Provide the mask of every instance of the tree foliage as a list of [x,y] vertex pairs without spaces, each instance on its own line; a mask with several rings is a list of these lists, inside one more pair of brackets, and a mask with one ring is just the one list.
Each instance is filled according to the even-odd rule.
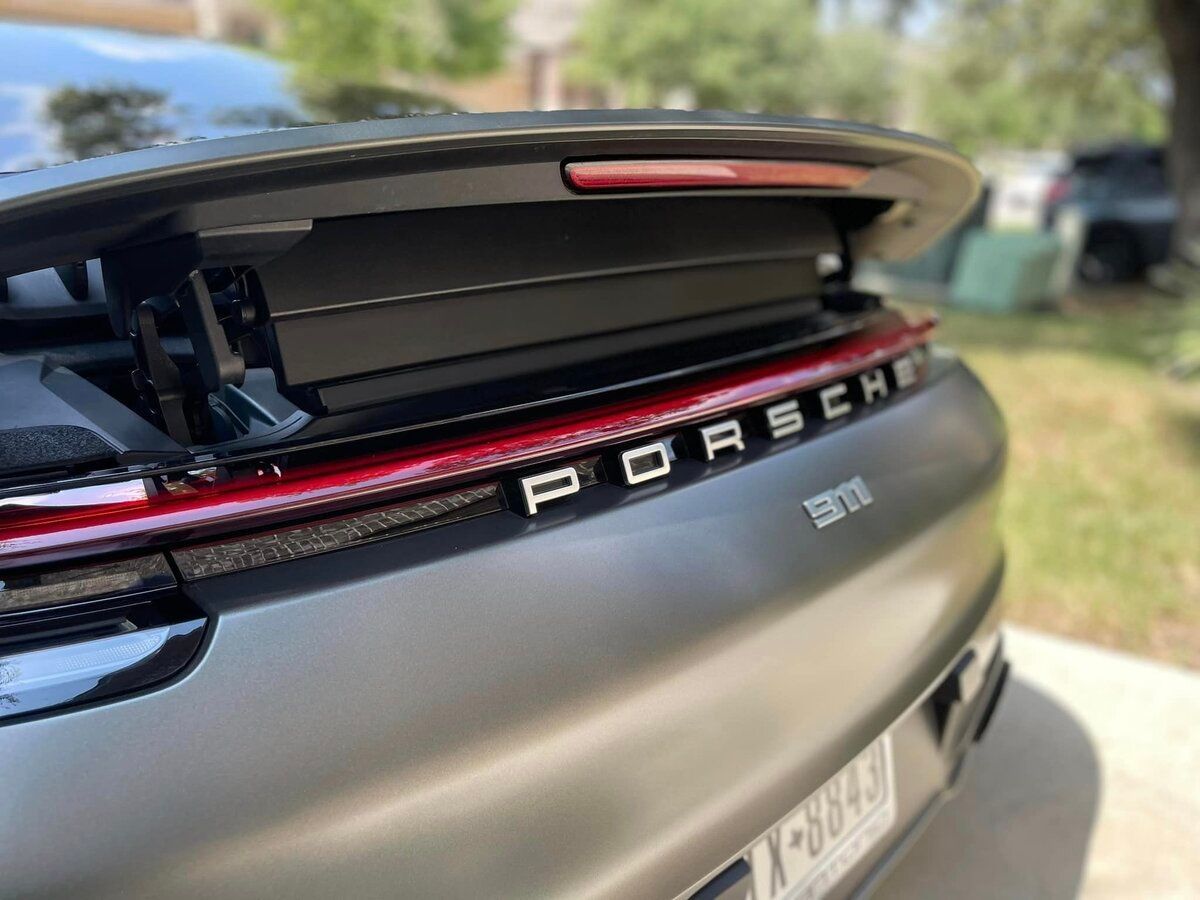
[[461,77],[485,73],[501,63],[508,35],[507,21],[513,0],[264,0],[276,13],[284,31],[283,52],[295,61],[303,75],[371,84],[393,71]]
[[895,38],[880,29],[855,23],[824,35],[817,27],[819,4],[809,0],[646,0],[597,0],[582,28],[580,55],[572,72],[576,78],[601,84],[619,84],[625,106],[657,106],[682,94],[698,107],[830,116],[877,123],[889,121],[896,95]]
[[876,124],[888,124],[894,117],[898,96],[896,48],[894,36],[872,27],[855,25],[832,32],[823,39],[817,58],[818,68],[812,82],[815,104],[814,111],[820,114]]
[[48,121],[57,128],[58,149],[66,159],[83,159],[141,148],[166,140],[172,134],[162,120],[169,109],[166,93],[127,84],[103,84],[88,88],[66,86],[53,91],[46,101],[45,114]]
[[620,84],[626,106],[659,106],[683,90],[701,107],[790,113],[806,111],[814,100],[815,61],[819,48],[812,0],[598,0],[590,10],[582,28],[580,53],[573,70],[574,77],[600,84]]
[[950,0],[937,30],[939,50],[920,75],[923,128],[972,152],[987,146],[1060,147],[1083,141],[1119,138],[1161,139],[1165,129],[1163,109],[1170,88],[1147,3],[1135,0]]

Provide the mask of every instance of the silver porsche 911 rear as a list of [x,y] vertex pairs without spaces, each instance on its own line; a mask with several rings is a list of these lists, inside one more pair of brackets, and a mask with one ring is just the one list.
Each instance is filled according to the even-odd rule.
[[933,321],[905,316],[851,283],[856,259],[906,257],[928,245],[972,204],[979,185],[973,168],[944,147],[906,134],[817,121],[704,113],[622,112],[439,117],[312,128],[154,148],[0,180],[0,617],[0,751],[8,769],[0,809],[0,896],[837,898],[868,889],[945,799],[1005,680],[995,601],[1003,564],[994,515],[1006,444],[998,411],[971,372],[933,340]]

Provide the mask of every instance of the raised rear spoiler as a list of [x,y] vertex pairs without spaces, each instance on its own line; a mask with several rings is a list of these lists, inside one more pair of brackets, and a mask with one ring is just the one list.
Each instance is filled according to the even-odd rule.
[[[99,259],[104,299],[114,331],[134,342],[141,387],[170,435],[182,444],[194,443],[196,409],[224,386],[241,384],[248,366],[271,366],[281,393],[306,412],[317,416],[409,401],[431,392],[526,374],[535,367],[575,365],[634,346],[700,339],[796,318],[827,293],[814,261],[823,254],[838,254],[845,282],[856,259],[902,260],[925,248],[971,207],[980,187],[972,165],[944,145],[898,132],[810,119],[666,111],[590,111],[423,117],[296,129],[159,147],[30,172],[0,180],[0,273],[6,276],[54,267],[74,297],[88,297],[88,273]],[[194,362],[182,365],[164,349],[163,333],[181,322],[194,350]]]

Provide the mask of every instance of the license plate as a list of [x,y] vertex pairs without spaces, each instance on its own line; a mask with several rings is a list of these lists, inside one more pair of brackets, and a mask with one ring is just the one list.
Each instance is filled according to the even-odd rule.
[[891,738],[886,733],[822,786],[753,846],[747,858],[752,870],[753,896],[757,900],[819,900],[835,888],[843,876],[877,844],[896,820],[896,800]]

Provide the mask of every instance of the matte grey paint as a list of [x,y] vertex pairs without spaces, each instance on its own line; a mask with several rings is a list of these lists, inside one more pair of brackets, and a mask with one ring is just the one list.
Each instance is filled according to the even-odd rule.
[[[634,490],[600,485],[530,521],[506,513],[396,540],[210,580],[188,588],[218,618],[203,659],[180,683],[127,701],[0,728],[0,754],[9,772],[0,809],[0,891],[6,896],[240,897],[673,896],[715,872],[918,700],[973,636],[994,629],[994,589],[1000,549],[994,526],[995,487],[1003,465],[1002,424],[978,382],[957,363],[937,355],[927,389],[806,444],[786,441],[709,464],[680,460],[669,477]],[[814,531],[800,501],[854,474],[869,481],[876,501],[840,527]]]

